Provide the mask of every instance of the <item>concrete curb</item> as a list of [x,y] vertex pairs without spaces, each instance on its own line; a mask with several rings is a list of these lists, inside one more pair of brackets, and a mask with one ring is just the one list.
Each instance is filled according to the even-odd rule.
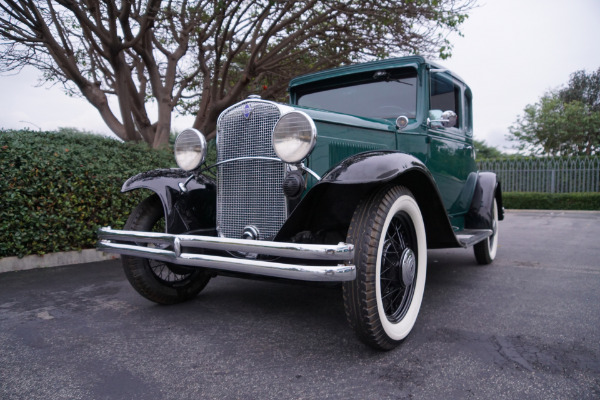
[[118,259],[119,255],[109,254],[93,249],[86,249],[79,251],[62,252],[45,254],[41,256],[37,255],[26,256],[22,258],[14,257],[8,257],[0,259],[0,273],[7,272],[27,270],[33,269],[68,265]]

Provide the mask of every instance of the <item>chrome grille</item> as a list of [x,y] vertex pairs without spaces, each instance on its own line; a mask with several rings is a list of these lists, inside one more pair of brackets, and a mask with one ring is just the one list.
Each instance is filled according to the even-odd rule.
[[[219,235],[231,238],[241,238],[245,226],[252,225],[257,227],[260,233],[260,239],[272,239],[283,224],[287,216],[286,201],[282,190],[285,168],[284,163],[264,160],[239,160],[223,164],[218,167],[217,224]],[[281,114],[276,105],[261,101],[244,101],[226,110],[220,117],[217,129],[217,140],[218,162],[240,157],[260,156],[265,157],[276,157],[271,142],[272,131]],[[247,105],[253,108],[247,119],[244,114],[248,112]]]

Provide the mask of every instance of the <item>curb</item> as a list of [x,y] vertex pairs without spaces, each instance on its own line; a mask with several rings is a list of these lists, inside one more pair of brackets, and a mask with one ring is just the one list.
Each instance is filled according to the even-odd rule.
[[50,253],[43,255],[32,255],[21,258],[14,256],[0,259],[0,273],[51,267],[70,265],[118,259],[119,255],[110,254],[99,251],[95,249],[84,249],[86,250],[54,253]]

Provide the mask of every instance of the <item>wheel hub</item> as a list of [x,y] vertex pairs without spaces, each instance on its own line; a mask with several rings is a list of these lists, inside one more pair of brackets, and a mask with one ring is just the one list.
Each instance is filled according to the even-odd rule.
[[412,284],[415,276],[416,270],[416,260],[414,252],[410,248],[406,248],[403,252],[401,258],[401,263],[402,277],[404,285],[408,287]]

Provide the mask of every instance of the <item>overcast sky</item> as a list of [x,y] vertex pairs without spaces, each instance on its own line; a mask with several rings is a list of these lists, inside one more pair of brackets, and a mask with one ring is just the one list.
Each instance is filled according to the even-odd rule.
[[[504,140],[509,128],[527,104],[535,103],[544,92],[566,84],[572,72],[583,69],[589,73],[600,68],[600,0],[479,0],[479,6],[471,11],[462,29],[464,37],[451,37],[454,47],[452,59],[439,62],[460,75],[473,90],[475,138],[504,150],[511,145]],[[59,87],[35,87],[40,74],[35,69],[25,69],[17,75],[0,77],[0,128],[11,129],[24,128],[50,130],[60,127],[75,127],[109,135],[110,133],[94,108],[83,99],[66,97]],[[191,124],[191,117],[174,117],[174,129],[181,130]]]

